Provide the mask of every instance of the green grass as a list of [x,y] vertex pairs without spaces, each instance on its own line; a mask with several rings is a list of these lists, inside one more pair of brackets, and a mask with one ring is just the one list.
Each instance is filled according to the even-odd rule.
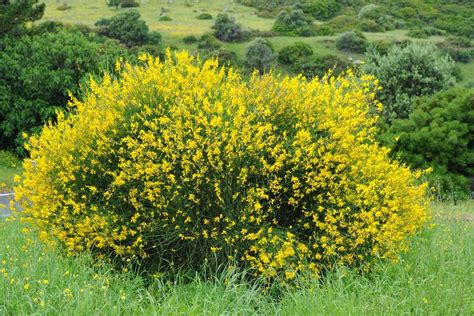
[[412,314],[435,315],[472,315],[474,311],[474,256],[473,252],[474,236],[474,203],[470,201],[455,206],[446,204],[433,204],[432,211],[434,225],[429,225],[411,240],[411,251],[401,257],[399,262],[380,262],[373,272],[363,275],[344,269],[331,273],[323,284],[317,280],[306,280],[309,284],[297,290],[283,290],[278,298],[262,292],[258,286],[242,281],[240,274],[226,273],[205,282],[198,274],[191,282],[164,283],[157,279],[148,284],[140,277],[132,273],[113,273],[106,264],[94,264],[87,255],[76,258],[63,256],[57,250],[49,250],[29,233],[22,232],[27,226],[11,219],[0,223],[0,314],[24,314],[79,315],[98,314],[105,315],[168,314],[173,315],[228,314],[251,315],[256,314],[307,315],[389,315]]
[[[149,27],[153,30],[157,30],[165,35],[182,36],[193,34],[199,35],[209,31],[210,27],[214,24],[214,20],[198,20],[196,17],[201,13],[206,12],[211,14],[214,18],[220,13],[226,12],[236,17],[237,21],[252,29],[269,30],[273,24],[273,20],[269,19],[260,18],[255,15],[255,9],[243,6],[234,2],[227,0],[213,1],[215,0],[201,0],[197,3],[191,0],[187,1],[183,0],[174,0],[172,4],[168,4],[168,1],[160,0],[147,0],[145,3],[134,9],[138,10]],[[71,6],[71,9],[64,11],[58,11],[56,0],[44,0],[46,7],[45,15],[42,20],[53,20],[65,22],[73,24],[83,24],[91,26],[101,18],[108,18],[116,14],[131,9],[117,9],[107,6],[105,1],[75,0],[69,0],[67,4]],[[161,8],[168,9],[167,16],[172,17],[172,21],[159,21]],[[184,4],[189,3],[190,7]]]

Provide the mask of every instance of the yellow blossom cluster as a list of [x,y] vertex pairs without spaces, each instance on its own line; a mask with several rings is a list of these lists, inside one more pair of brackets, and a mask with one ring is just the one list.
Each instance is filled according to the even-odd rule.
[[301,272],[319,274],[322,269],[334,264],[353,266],[369,263],[376,257],[391,257],[405,248],[404,240],[421,226],[426,218],[425,185],[418,185],[419,175],[389,158],[387,150],[374,141],[376,117],[381,105],[373,98],[377,83],[371,76],[357,77],[350,72],[338,78],[330,77],[308,81],[301,77],[253,76],[246,81],[232,69],[219,67],[216,60],[201,62],[184,52],[173,54],[169,53],[165,61],[147,56],[141,58],[142,66],[116,63],[121,75],[117,80],[107,76],[99,83],[93,81],[83,101],[72,100],[70,115],[59,114],[57,122],[45,127],[40,135],[29,140],[31,158],[24,163],[25,172],[16,191],[16,197],[24,209],[24,218],[37,226],[43,239],[61,243],[70,254],[88,250],[101,256],[111,256],[129,261],[139,260],[163,267],[163,262],[179,267],[192,268],[200,265],[209,257],[223,263],[233,259],[261,276],[291,279]]

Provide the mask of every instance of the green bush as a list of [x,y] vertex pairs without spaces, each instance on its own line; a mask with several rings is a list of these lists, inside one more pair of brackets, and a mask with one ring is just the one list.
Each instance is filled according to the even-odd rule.
[[219,14],[216,18],[215,23],[212,27],[214,30],[214,36],[218,39],[225,42],[237,42],[245,40],[245,33],[242,29],[241,25],[236,23],[235,18],[231,17],[226,14]]
[[340,34],[336,39],[336,48],[340,50],[348,51],[350,52],[361,53],[365,52],[366,48],[368,44],[367,40],[364,35],[360,32],[356,31],[350,31]]
[[205,60],[216,58],[218,59],[220,65],[228,67],[228,66],[235,67],[237,66],[238,59],[237,55],[234,51],[223,48],[219,48],[219,49],[211,51],[204,55],[203,58]]
[[198,48],[202,50],[215,50],[221,47],[221,45],[217,39],[212,34],[208,33],[202,35],[200,39],[198,44]]
[[283,47],[278,53],[278,59],[280,63],[284,64],[293,65],[298,61],[305,58],[309,57],[313,54],[313,50],[309,44],[302,42],[296,42],[291,45]]
[[57,33],[48,33],[32,36],[24,36],[18,39],[8,37],[0,40],[0,148],[6,148],[14,150],[19,154],[24,154],[22,132],[30,134],[39,132],[43,124],[55,118],[55,112],[59,109],[66,109],[69,91],[77,95],[79,90],[79,84],[84,81],[88,74],[98,74],[103,70],[112,69],[116,58],[124,54],[119,46],[115,42],[100,44],[93,42],[82,34],[77,32],[61,31]]
[[358,17],[360,20],[364,19],[375,20],[382,16],[384,13],[385,15],[385,9],[379,5],[375,4],[369,4],[364,6],[360,9],[358,13]]
[[26,0],[18,1],[2,0],[0,3],[0,38],[8,34],[13,35],[13,33],[21,32],[26,22],[32,22],[41,19],[44,13],[45,7],[45,3],[38,4],[38,0]]
[[183,38],[183,42],[186,44],[192,44],[197,42],[198,40],[196,36],[192,35],[188,35]]
[[162,15],[164,16],[160,16],[159,21],[165,21],[163,22],[172,21],[172,18],[166,15]]
[[200,20],[212,20],[212,18],[213,18],[211,14],[207,13],[202,13],[200,14],[196,17],[196,18]]
[[313,31],[312,27],[312,23],[311,19],[307,17],[305,13],[301,10],[285,10],[280,12],[272,27],[272,30],[282,35],[293,36],[311,36]]
[[469,63],[474,56],[474,48],[471,41],[467,38],[461,37],[447,37],[444,41],[437,44],[437,47],[441,49],[444,52],[450,55],[455,61],[465,63]]
[[123,8],[139,7],[140,5],[139,3],[134,0],[121,0],[120,6]]
[[140,19],[140,13],[134,9],[126,12],[118,14],[111,18],[98,20],[95,24],[98,28],[98,33],[105,36],[118,40],[129,47],[147,44],[149,40],[149,31],[148,27],[144,21]]
[[385,143],[393,148],[393,154],[414,168],[432,168],[433,172],[429,177],[432,186],[438,189],[438,194],[444,197],[451,196],[454,192],[459,195],[468,196],[470,177],[474,177],[474,90],[454,88],[447,91],[438,93],[432,96],[419,98],[414,102],[413,111],[407,119],[395,120],[389,130],[382,137]]
[[383,89],[378,92],[378,96],[384,105],[383,115],[387,123],[396,118],[407,118],[411,111],[413,98],[432,94],[450,87],[455,84],[454,69],[454,63],[450,57],[442,54],[432,45],[419,44],[415,43],[403,47],[393,46],[386,55],[383,56],[371,49],[366,55],[366,60],[365,71],[374,75],[378,78]]
[[344,71],[350,66],[349,62],[337,56],[333,55],[323,55],[312,58],[308,58],[300,61],[296,63],[294,69],[297,74],[301,74],[308,79],[312,79],[316,77],[321,78],[330,70],[333,76],[339,75]]
[[321,20],[327,20],[337,15],[340,10],[340,6],[336,0],[320,0],[318,1],[308,1],[304,3],[303,7],[303,11],[311,15],[316,19]]
[[256,38],[247,46],[245,54],[245,60],[246,64],[251,70],[257,69],[261,74],[267,71],[273,66],[277,56],[274,52],[273,47],[270,42],[262,38]]

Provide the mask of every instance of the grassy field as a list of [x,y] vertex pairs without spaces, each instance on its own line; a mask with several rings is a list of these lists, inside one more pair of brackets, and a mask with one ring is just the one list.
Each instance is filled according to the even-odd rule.
[[[180,49],[195,50],[197,45],[187,45],[182,42],[183,37],[189,35],[201,35],[210,31],[214,20],[198,20],[196,16],[204,12],[210,13],[214,17],[220,13],[227,13],[235,17],[237,22],[241,23],[246,28],[264,31],[271,30],[274,19],[257,17],[255,9],[241,5],[230,0],[175,0],[170,4],[165,0],[144,0],[138,8],[133,8],[140,12],[150,29],[159,31],[163,36],[165,46],[173,45]],[[67,0],[68,5],[72,8],[64,11],[57,10],[58,5],[56,0],[43,0],[46,5],[46,10],[42,21],[54,20],[72,24],[81,24],[93,26],[96,21],[102,18],[109,18],[118,13],[129,9],[117,9],[107,6],[105,1],[75,0]],[[362,55],[338,51],[335,47],[334,41],[337,36],[322,36],[320,37],[275,37],[269,38],[276,50],[280,49],[297,41],[302,41],[311,45],[316,55],[334,54],[343,57],[362,58]],[[382,33],[364,33],[369,41],[386,40],[401,40],[408,39],[407,30],[396,30]],[[458,63],[464,78],[459,84],[462,85],[468,82],[474,82],[474,62],[467,64]],[[224,43],[223,46],[236,52],[241,61],[244,57],[245,49],[248,43]],[[159,21],[162,8],[168,10],[167,14],[173,21]],[[415,41],[424,41],[439,42],[445,38],[438,36],[434,36],[427,39],[411,39]]]
[[344,269],[331,273],[325,281],[315,280],[304,280],[309,284],[297,290],[283,290],[278,297],[266,294],[256,285],[241,280],[242,276],[237,273],[225,273],[213,279],[205,280],[197,274],[191,282],[178,281],[170,284],[155,278],[151,283],[134,273],[113,273],[107,264],[94,264],[87,255],[77,258],[65,257],[55,250],[48,249],[34,237],[27,226],[12,218],[0,222],[0,314],[14,315],[23,314],[81,315],[94,314],[108,315],[153,314],[187,315],[210,314],[249,314],[312,315],[316,312],[322,315],[389,315],[412,314],[437,315],[472,315],[474,311],[474,251],[474,203],[470,201],[455,206],[446,204],[432,204],[433,223],[412,239],[410,252],[400,257],[400,262],[381,262],[372,273],[361,275]]

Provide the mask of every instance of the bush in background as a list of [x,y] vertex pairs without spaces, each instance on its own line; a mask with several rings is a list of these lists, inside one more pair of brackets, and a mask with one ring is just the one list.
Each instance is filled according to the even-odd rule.
[[57,33],[45,33],[33,36],[25,36],[16,39],[8,38],[0,40],[0,72],[2,76],[0,83],[0,147],[15,150],[17,154],[24,154],[22,133],[34,134],[40,131],[43,124],[55,119],[57,110],[65,109],[69,98],[68,93],[71,92],[78,96],[80,83],[86,80],[89,74],[98,74],[104,70],[112,69],[116,58],[125,55],[117,43],[110,41],[103,44],[94,42],[79,32],[61,31]]
[[305,78],[310,79],[317,78],[315,77],[322,78],[329,70],[333,76],[337,76],[347,70],[350,65],[348,61],[341,58],[335,55],[323,55],[321,56],[317,56],[313,58],[309,58],[301,60],[294,65],[294,71],[298,74],[302,74]]
[[318,1],[309,1],[304,3],[303,7],[303,11],[311,15],[316,19],[321,20],[327,20],[335,16],[339,13],[340,6],[336,0],[320,0]]
[[301,10],[285,10],[280,12],[272,27],[272,30],[282,35],[293,36],[311,36],[313,32],[312,27],[312,22],[310,18]]
[[361,53],[365,52],[366,48],[368,44],[367,40],[364,35],[360,32],[356,31],[350,31],[340,34],[336,39],[336,48],[340,50],[348,51],[350,52]]
[[202,13],[200,14],[196,17],[196,18],[200,20],[212,20],[212,18],[213,18],[211,14],[207,13]]
[[454,88],[445,92],[441,92],[434,95],[417,99],[414,103],[412,112],[407,119],[393,121],[388,131],[382,137],[385,143],[393,148],[394,155],[414,168],[432,168],[433,172],[429,177],[430,185],[437,189],[437,194],[442,197],[452,197],[453,193],[458,197],[470,195],[470,178],[474,176],[474,90]]
[[293,65],[297,62],[312,55],[313,54],[313,50],[309,44],[302,42],[296,42],[291,45],[286,46],[281,49],[278,53],[278,59],[280,63],[289,65]]
[[252,70],[258,70],[261,74],[269,70],[273,66],[277,56],[274,52],[273,46],[268,40],[261,38],[256,38],[247,46],[245,54],[245,61],[247,66]]
[[105,36],[118,40],[122,43],[129,47],[147,44],[149,41],[149,29],[145,22],[140,19],[140,13],[134,9],[126,12],[118,14],[111,18],[98,20],[95,24],[98,28],[98,33]]
[[245,40],[245,33],[242,29],[241,25],[236,23],[234,17],[230,17],[226,14],[218,14],[216,18],[215,23],[212,27],[214,30],[214,36],[218,39],[225,42],[237,42]]
[[45,3],[38,4],[38,0],[28,0],[16,1],[4,0],[0,2],[0,38],[8,34],[15,35],[22,33],[25,23],[40,20],[44,13],[45,7]]
[[233,71],[223,71],[214,60],[201,64],[184,52],[165,58],[164,63],[150,57],[140,58],[145,64],[140,67],[124,66],[124,71],[117,81],[107,77],[100,83],[92,83],[83,101],[72,101],[76,111],[70,116],[60,115],[57,123],[46,126],[39,137],[30,138],[31,161],[26,159],[24,177],[16,192],[16,199],[24,206],[23,219],[35,224],[42,240],[60,243],[69,254],[90,250],[96,256],[143,263],[141,267],[175,274],[178,269],[195,270],[203,266],[209,257],[218,267],[233,263],[267,279],[280,278],[291,281],[300,272],[318,275],[337,265],[366,268],[383,258],[392,258],[406,247],[405,238],[415,232],[425,221],[427,202],[424,197],[426,185],[417,185],[416,176],[407,168],[389,159],[388,150],[379,146],[374,139],[376,116],[371,114],[374,101],[370,93],[374,78],[349,76],[330,80],[308,82],[295,78],[253,75],[247,82]]
[[403,47],[393,46],[386,55],[381,55],[371,48],[366,55],[366,64],[364,70],[378,78],[383,89],[378,92],[378,97],[384,105],[383,118],[388,122],[396,118],[407,118],[412,110],[412,102],[415,97],[430,95],[450,87],[455,84],[454,69],[454,62],[449,56],[443,55],[432,45],[420,44],[414,43]]

